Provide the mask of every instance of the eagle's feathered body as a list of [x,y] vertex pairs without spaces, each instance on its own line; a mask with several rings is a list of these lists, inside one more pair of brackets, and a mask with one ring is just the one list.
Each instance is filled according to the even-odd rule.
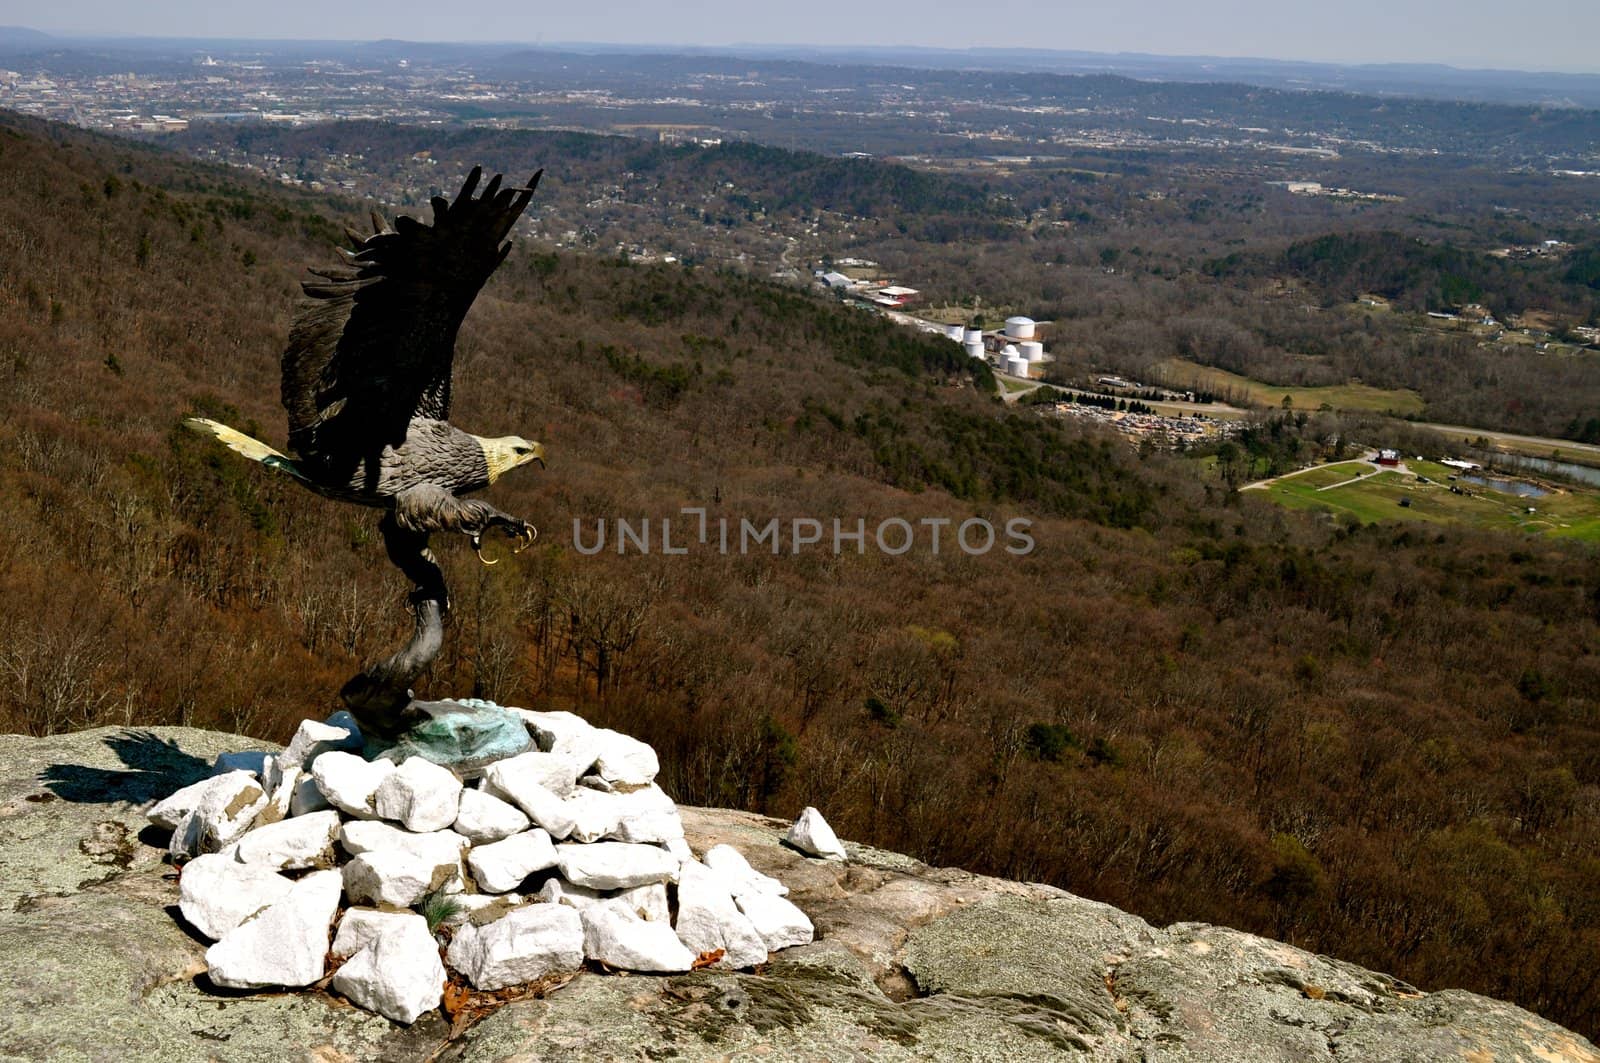
[[487,456],[478,438],[438,419],[414,419],[400,445],[386,444],[374,452],[347,451],[317,452],[299,458],[296,464],[313,482],[313,489],[330,498],[371,506],[390,506],[398,496],[412,488],[431,484],[459,497],[484,488],[491,482]]
[[381,526],[389,558],[413,580],[417,630],[409,646],[347,683],[343,696],[361,719],[380,734],[390,730],[411,698],[409,685],[438,652],[446,600],[442,574],[427,547],[430,532],[462,531],[477,544],[490,528],[501,527],[525,542],[532,540],[532,526],[466,494],[485,488],[504,472],[543,457],[540,445],[516,436],[484,438],[460,430],[448,423],[456,333],[481,288],[511,249],[506,237],[529,203],[540,173],[524,188],[502,188],[499,174],[475,197],[482,170],[474,167],[454,201],[434,196],[432,225],[401,215],[390,228],[374,213],[372,235],[355,234],[340,267],[312,271],[319,279],[305,283],[282,361],[281,399],[287,412],[291,458],[223,424],[197,419],[192,423],[243,455],[293,475],[318,495],[386,510]]

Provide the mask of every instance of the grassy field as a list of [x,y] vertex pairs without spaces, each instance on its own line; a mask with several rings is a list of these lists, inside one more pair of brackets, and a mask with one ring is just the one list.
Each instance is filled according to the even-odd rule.
[[[1369,523],[1391,521],[1453,523],[1600,542],[1600,492],[1562,487],[1541,498],[1527,499],[1466,482],[1450,483],[1454,470],[1429,462],[1409,462],[1409,472],[1387,471],[1352,484],[1332,488],[1328,486],[1350,478],[1353,462],[1324,467],[1277,481],[1261,491],[1277,503],[1293,508],[1322,510]],[[1462,486],[1469,494],[1452,494],[1451,486]]]
[[1219,369],[1177,359],[1170,359],[1161,364],[1169,385],[1195,387],[1225,393],[1245,394],[1253,402],[1273,407],[1280,406],[1287,395],[1295,409],[1313,411],[1326,404],[1335,409],[1390,413],[1401,415],[1420,413],[1425,406],[1420,394],[1408,389],[1381,389],[1359,384],[1318,387],[1280,387],[1266,384]]
[[1370,474],[1373,470],[1372,466],[1362,462],[1342,462],[1336,464],[1319,466],[1301,473],[1294,474],[1292,478],[1296,485],[1322,488]]

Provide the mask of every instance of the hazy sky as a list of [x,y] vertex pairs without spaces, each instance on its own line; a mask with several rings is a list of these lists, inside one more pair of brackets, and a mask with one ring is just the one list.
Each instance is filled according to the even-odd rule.
[[1526,69],[1600,72],[1600,0],[1024,0],[919,0],[862,4],[807,0],[783,2],[602,0],[598,2],[533,0],[296,0],[0,0],[0,23],[65,33],[366,39],[560,41],[723,45],[743,42],[943,46],[1017,46],[1190,55],[1249,56],[1359,62],[1420,61]]

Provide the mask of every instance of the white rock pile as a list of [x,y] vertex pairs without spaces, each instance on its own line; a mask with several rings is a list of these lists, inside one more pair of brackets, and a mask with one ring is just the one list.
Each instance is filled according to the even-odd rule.
[[[282,754],[224,754],[209,777],[158,802],[146,813],[151,822],[172,831],[169,852],[182,863],[179,906],[184,920],[213,943],[205,954],[211,981],[218,986],[246,989],[309,986],[326,980],[333,960],[330,988],[360,1006],[407,1025],[440,1005],[450,967],[479,990],[496,990],[579,968],[587,959],[609,969],[682,973],[699,963],[739,969],[765,962],[771,952],[812,941],[814,927],[777,880],[755,871],[733,847],[719,844],[697,857],[687,844],[676,805],[654,782],[659,764],[651,746],[568,713],[520,710],[537,749],[491,764],[471,783],[424,759],[366,761],[361,731],[348,713],[303,723]],[[843,851],[814,808],[790,840],[809,852],[841,859]]]

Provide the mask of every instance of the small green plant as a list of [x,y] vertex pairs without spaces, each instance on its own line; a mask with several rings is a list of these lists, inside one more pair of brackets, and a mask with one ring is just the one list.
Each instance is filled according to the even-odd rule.
[[442,888],[426,894],[419,905],[420,914],[425,918],[430,933],[436,934],[441,926],[459,916],[463,909],[457,897],[447,893]]

